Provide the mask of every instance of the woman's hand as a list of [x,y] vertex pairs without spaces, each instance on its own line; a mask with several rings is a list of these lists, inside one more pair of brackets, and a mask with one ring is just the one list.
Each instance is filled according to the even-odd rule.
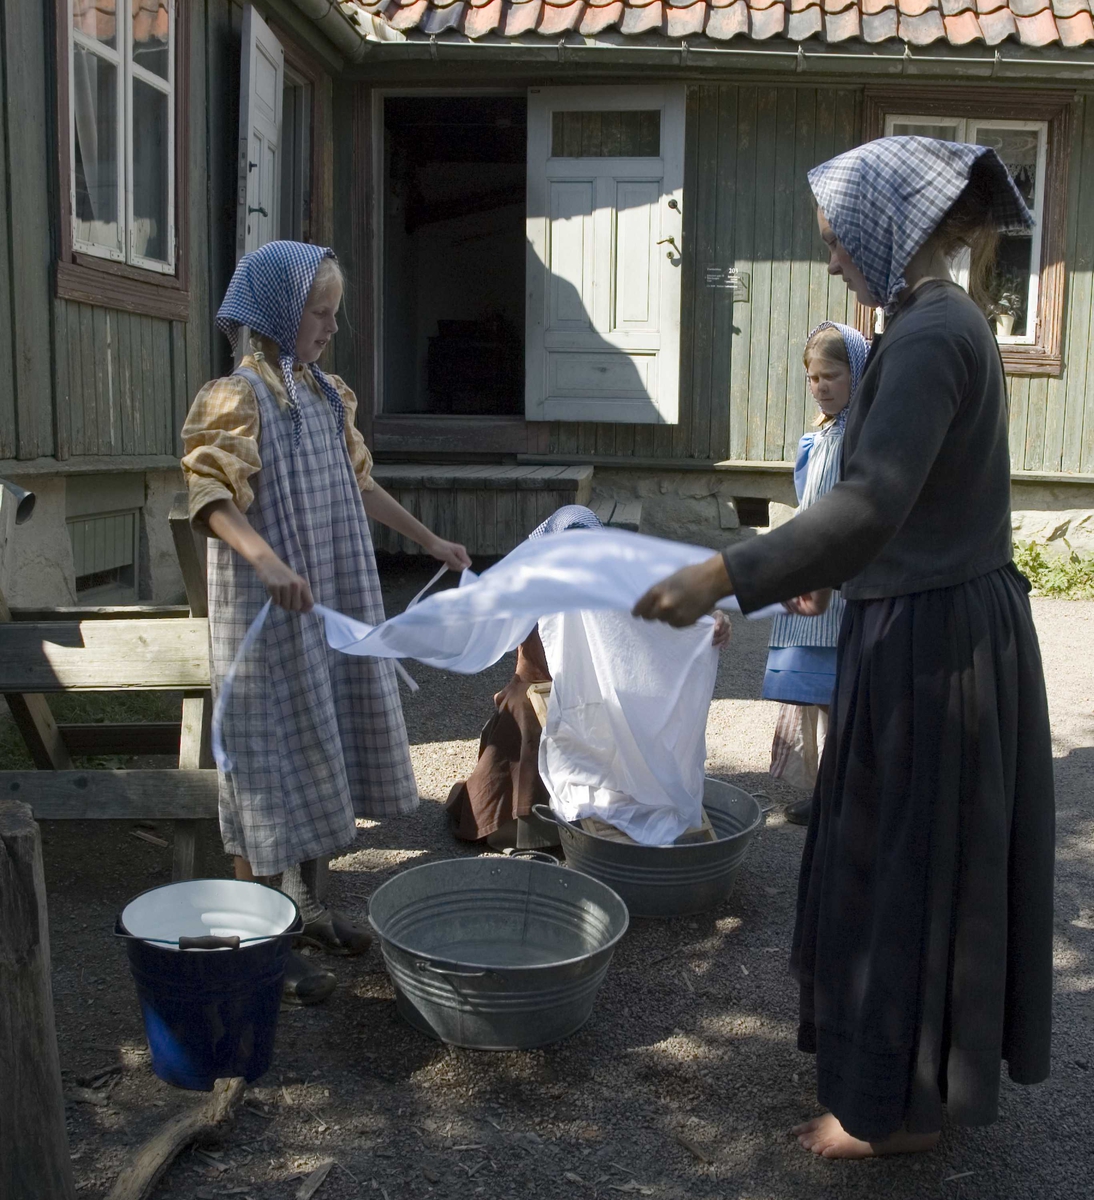
[[423,548],[433,557],[454,571],[461,571],[470,567],[471,560],[466,548],[460,543],[450,542],[433,535],[428,541],[423,543]]
[[804,594],[784,602],[784,607],[792,614],[804,616],[819,616],[828,610],[832,597],[832,589],[828,588]]
[[732,626],[726,613],[720,610],[714,610],[713,616],[715,624],[712,641],[712,647],[719,651],[729,644],[732,636]]
[[254,564],[257,573],[273,602],[280,607],[290,612],[307,612],[312,609],[314,602],[310,587],[307,581],[271,552],[268,557],[264,557]]
[[733,586],[720,553],[699,564],[681,569],[652,587],[638,602],[632,611],[634,616],[646,619],[660,620],[676,627],[689,626],[711,610],[718,601],[733,592]]

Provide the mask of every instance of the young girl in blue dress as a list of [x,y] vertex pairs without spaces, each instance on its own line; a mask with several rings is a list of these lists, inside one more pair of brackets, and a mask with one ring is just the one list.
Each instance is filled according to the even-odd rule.
[[[836,647],[845,604],[837,591],[827,612],[819,616],[781,615],[774,620],[762,693],[763,698],[780,702],[771,758],[770,773],[808,791],[807,797],[786,807],[786,818],[793,823],[807,824],[836,671]],[[847,326],[825,321],[810,333],[803,356],[810,391],[819,411],[815,429],[801,437],[793,476],[801,512],[839,481],[842,441],[849,403],[864,370],[868,347],[863,335]]]

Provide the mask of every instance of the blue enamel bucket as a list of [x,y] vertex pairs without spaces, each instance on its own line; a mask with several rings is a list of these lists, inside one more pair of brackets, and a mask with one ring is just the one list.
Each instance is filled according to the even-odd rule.
[[241,1076],[250,1083],[268,1071],[272,1057],[283,979],[291,941],[302,927],[299,911],[289,896],[261,884],[221,879],[202,879],[164,885],[142,893],[127,904],[116,921],[115,933],[126,939],[129,961],[139,1000],[154,1073],[166,1082],[182,1088],[209,1091],[217,1079]]

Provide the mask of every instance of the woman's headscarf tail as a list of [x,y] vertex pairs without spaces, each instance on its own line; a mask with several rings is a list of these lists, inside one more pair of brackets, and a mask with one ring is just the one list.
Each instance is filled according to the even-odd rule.
[[[302,434],[302,422],[293,372],[297,335],[305,304],[321,262],[326,258],[337,258],[330,248],[290,241],[272,241],[241,257],[216,316],[216,326],[224,332],[235,352],[241,325],[275,342],[293,425],[293,446],[299,448]],[[341,397],[326,375],[314,364],[309,364],[312,374],[334,411],[339,433],[344,430],[345,410]]]
[[812,169],[807,175],[814,197],[837,237],[863,275],[871,292],[890,313],[906,284],[904,273],[911,259],[925,243],[968,184],[975,167],[983,172],[990,191],[992,219],[1000,231],[1027,230],[1035,222],[1022,196],[998,155],[991,148],[912,136],[881,138],[853,149]]
[[847,355],[851,376],[850,393],[852,397],[858,387],[863,375],[870,346],[863,335],[851,326],[830,321],[823,321],[810,332],[807,343],[818,333],[828,327],[838,331],[843,341]]

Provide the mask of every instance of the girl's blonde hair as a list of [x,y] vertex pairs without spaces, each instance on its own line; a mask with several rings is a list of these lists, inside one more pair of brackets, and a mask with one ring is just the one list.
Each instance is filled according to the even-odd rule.
[[[808,372],[811,359],[818,358],[831,363],[844,366],[851,372],[851,366],[845,342],[839,330],[831,326],[827,326],[814,332],[807,342],[803,354],[803,364]],[[814,422],[814,427],[822,427],[837,418],[819,412]]]
[[[288,399],[278,364],[279,348],[272,340],[252,330],[249,335],[250,352],[256,360],[256,371],[282,407],[288,407]],[[345,285],[345,275],[337,259],[329,256],[321,260],[314,276],[308,298],[336,284],[344,291]],[[303,371],[305,385],[315,390],[317,385],[308,366],[304,364]]]

